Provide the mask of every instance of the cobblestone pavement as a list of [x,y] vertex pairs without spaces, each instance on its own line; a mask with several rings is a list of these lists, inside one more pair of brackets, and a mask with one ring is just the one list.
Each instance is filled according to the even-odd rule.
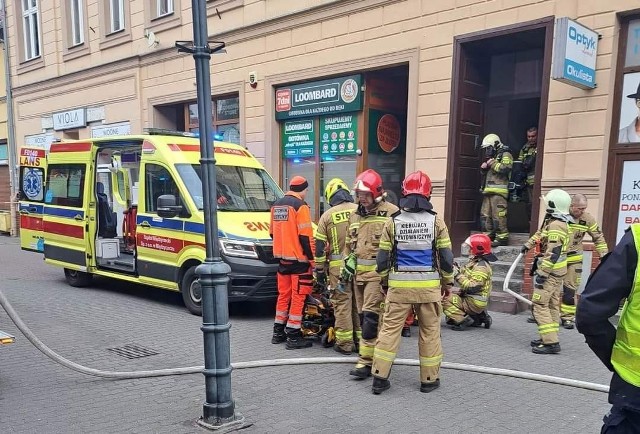
[[[258,433],[339,432],[372,433],[399,432],[549,433],[599,432],[602,416],[607,410],[606,394],[545,383],[444,369],[441,374],[442,388],[430,394],[419,393],[418,367],[395,366],[391,375],[392,389],[379,396],[370,394],[371,381],[353,381],[348,376],[349,364],[275,367],[237,370],[232,373],[233,393],[237,409],[251,425],[242,432]],[[98,369],[128,371],[203,365],[201,318],[189,314],[181,303],[180,294],[98,278],[90,288],[74,288],[67,285],[61,269],[45,264],[39,255],[20,251],[17,238],[0,237],[0,288],[23,319],[44,342],[61,355],[80,364]],[[206,432],[193,424],[201,413],[204,399],[204,377],[199,374],[135,380],[109,380],[78,374],[52,362],[34,348],[0,309],[0,329],[17,335],[17,343],[0,349],[0,433],[191,433]],[[610,376],[575,330],[561,330],[562,353],[551,357],[531,354],[528,341],[536,336],[534,326],[525,322],[526,315],[513,316],[495,313],[493,328],[458,332],[442,329],[446,361],[520,370],[607,384]],[[232,362],[293,357],[340,356],[316,343],[311,349],[291,351],[270,343],[273,307],[248,304],[231,307]],[[159,354],[128,360],[107,349],[134,343]],[[417,328],[413,328],[413,337],[403,339],[399,357],[417,359]]]

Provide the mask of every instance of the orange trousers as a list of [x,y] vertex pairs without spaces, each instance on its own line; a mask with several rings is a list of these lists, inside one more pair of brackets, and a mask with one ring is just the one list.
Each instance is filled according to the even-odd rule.
[[285,274],[277,273],[278,295],[275,320],[275,324],[286,324],[286,328],[300,330],[301,326],[302,317],[306,295],[311,294],[313,287],[313,275],[309,272],[302,274]]

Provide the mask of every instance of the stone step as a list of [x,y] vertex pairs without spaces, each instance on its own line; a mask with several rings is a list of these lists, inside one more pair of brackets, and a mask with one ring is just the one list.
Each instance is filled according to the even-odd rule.
[[[493,274],[494,279],[500,277],[504,279],[506,276],[513,262],[505,261],[496,261],[491,263]],[[513,279],[522,279],[524,272],[524,261],[522,260],[517,264],[512,276]],[[464,265],[469,259],[465,257],[459,257],[454,259],[460,266]]]
[[[503,288],[505,277],[499,276],[494,276],[492,280],[492,291],[497,292],[504,293]],[[524,281],[520,278],[515,278],[515,277],[510,280],[509,285],[509,289],[517,293],[521,293],[523,287]]]
[[489,311],[506,313],[513,314],[517,314],[530,309],[529,305],[504,292],[493,292],[490,297],[488,308]]

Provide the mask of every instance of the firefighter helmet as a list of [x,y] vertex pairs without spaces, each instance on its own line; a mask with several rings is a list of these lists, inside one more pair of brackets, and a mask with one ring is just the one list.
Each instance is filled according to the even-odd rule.
[[368,169],[357,176],[354,186],[354,190],[357,194],[358,191],[371,193],[375,201],[380,201],[384,196],[384,191],[382,187],[382,179],[378,173],[372,169]]
[[565,191],[561,189],[551,189],[547,194],[542,197],[546,205],[547,211],[550,215],[555,213],[567,215],[571,212],[569,210],[571,202],[571,198],[569,194]]
[[464,243],[470,247],[470,254],[473,256],[479,256],[489,254],[491,253],[491,239],[485,234],[472,234],[466,239]]
[[432,188],[432,183],[428,175],[421,171],[417,171],[408,175],[404,180],[402,184],[402,195],[406,197],[411,194],[418,194],[428,198],[431,196]]
[[481,146],[482,149],[486,148],[491,147],[497,148],[502,145],[501,141],[498,135],[496,134],[491,133],[491,134],[486,135],[483,140]]
[[338,178],[333,178],[326,185],[324,194],[326,203],[328,204],[335,193],[342,189],[348,192],[350,191],[346,183],[342,179]]

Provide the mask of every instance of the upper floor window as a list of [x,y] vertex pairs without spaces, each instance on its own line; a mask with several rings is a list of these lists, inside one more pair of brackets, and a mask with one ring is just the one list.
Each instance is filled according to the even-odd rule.
[[40,56],[40,34],[39,23],[38,0],[22,0],[22,21],[25,55],[25,60],[30,60]]
[[162,17],[168,15],[173,14],[174,10],[174,0],[155,0],[155,4],[156,8],[154,18]]
[[69,0],[69,9],[71,29],[71,46],[75,46],[80,45],[84,43],[84,9],[83,0]]
[[125,26],[124,5],[124,0],[109,0],[110,31],[112,33],[124,30]]

